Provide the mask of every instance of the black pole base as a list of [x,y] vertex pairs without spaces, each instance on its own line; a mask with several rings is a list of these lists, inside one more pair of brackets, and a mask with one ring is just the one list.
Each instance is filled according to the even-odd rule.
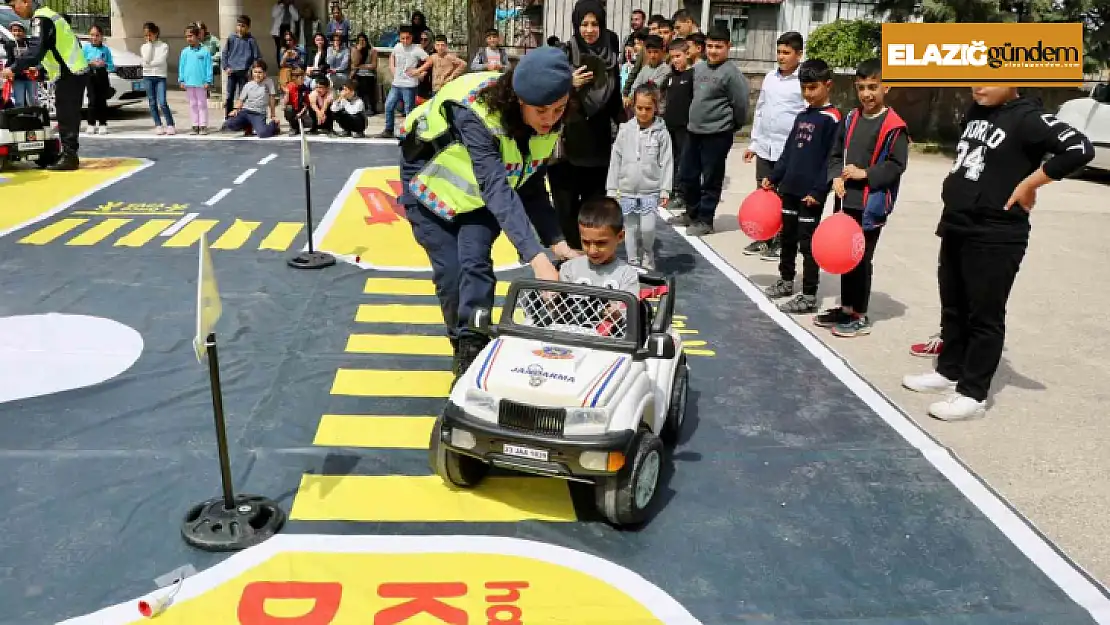
[[218,552],[238,551],[262,543],[280,531],[286,520],[285,512],[273,501],[260,496],[241,494],[235,497],[235,507],[226,509],[224,497],[217,497],[193,506],[185,516],[181,529],[182,536],[186,543],[203,551]]
[[319,269],[332,266],[336,264],[336,259],[332,255],[325,252],[316,251],[314,252],[304,252],[295,257],[288,260],[289,266],[301,269]]

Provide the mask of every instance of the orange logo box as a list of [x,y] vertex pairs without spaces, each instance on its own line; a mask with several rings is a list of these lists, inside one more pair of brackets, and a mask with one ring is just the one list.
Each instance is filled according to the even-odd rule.
[[983,86],[996,85],[1019,86],[1081,86],[1083,81],[1083,25],[1079,23],[978,23],[972,24],[930,23],[883,23],[882,28],[882,47],[883,81],[899,86]]

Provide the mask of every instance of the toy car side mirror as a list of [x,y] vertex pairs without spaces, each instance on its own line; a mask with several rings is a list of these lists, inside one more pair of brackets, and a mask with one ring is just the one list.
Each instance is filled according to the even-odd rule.
[[648,338],[646,348],[648,357],[660,359],[671,359],[675,357],[676,353],[676,346],[673,338],[670,334],[664,333],[651,333]]
[[495,333],[495,327],[492,323],[492,317],[490,309],[480,307],[472,310],[468,323],[469,328],[476,332],[487,336]]

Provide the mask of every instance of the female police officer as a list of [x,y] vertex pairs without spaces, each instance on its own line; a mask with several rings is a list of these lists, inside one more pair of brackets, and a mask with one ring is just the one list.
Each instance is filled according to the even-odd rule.
[[539,280],[558,280],[558,274],[536,235],[562,259],[578,255],[566,245],[544,185],[543,165],[554,149],[572,85],[572,68],[561,49],[544,47],[531,51],[508,73],[487,72],[467,74],[443,86],[433,99],[417,108],[405,119],[403,129],[401,174],[404,190],[401,200],[417,241],[425,250],[433,267],[433,279],[455,355],[453,370],[456,377],[466,370],[488,340],[466,328],[472,309],[493,306],[496,279],[492,259],[492,245],[502,229]]

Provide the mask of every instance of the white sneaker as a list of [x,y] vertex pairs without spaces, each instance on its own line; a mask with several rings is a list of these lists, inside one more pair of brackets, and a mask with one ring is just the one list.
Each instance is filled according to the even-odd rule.
[[906,388],[920,393],[939,394],[954,392],[957,385],[956,381],[949,380],[940,374],[934,371],[922,374],[904,376],[902,380],[902,385]]
[[104,126],[98,126],[98,133],[102,135],[106,135],[109,133],[108,128],[105,124]]
[[945,421],[958,421],[979,418],[985,415],[986,404],[958,393],[954,393],[947,398],[931,404],[928,409],[928,414],[937,419]]
[[89,125],[88,127],[87,125],[84,131],[84,134],[89,135],[95,135],[97,131],[97,127],[93,125]]

